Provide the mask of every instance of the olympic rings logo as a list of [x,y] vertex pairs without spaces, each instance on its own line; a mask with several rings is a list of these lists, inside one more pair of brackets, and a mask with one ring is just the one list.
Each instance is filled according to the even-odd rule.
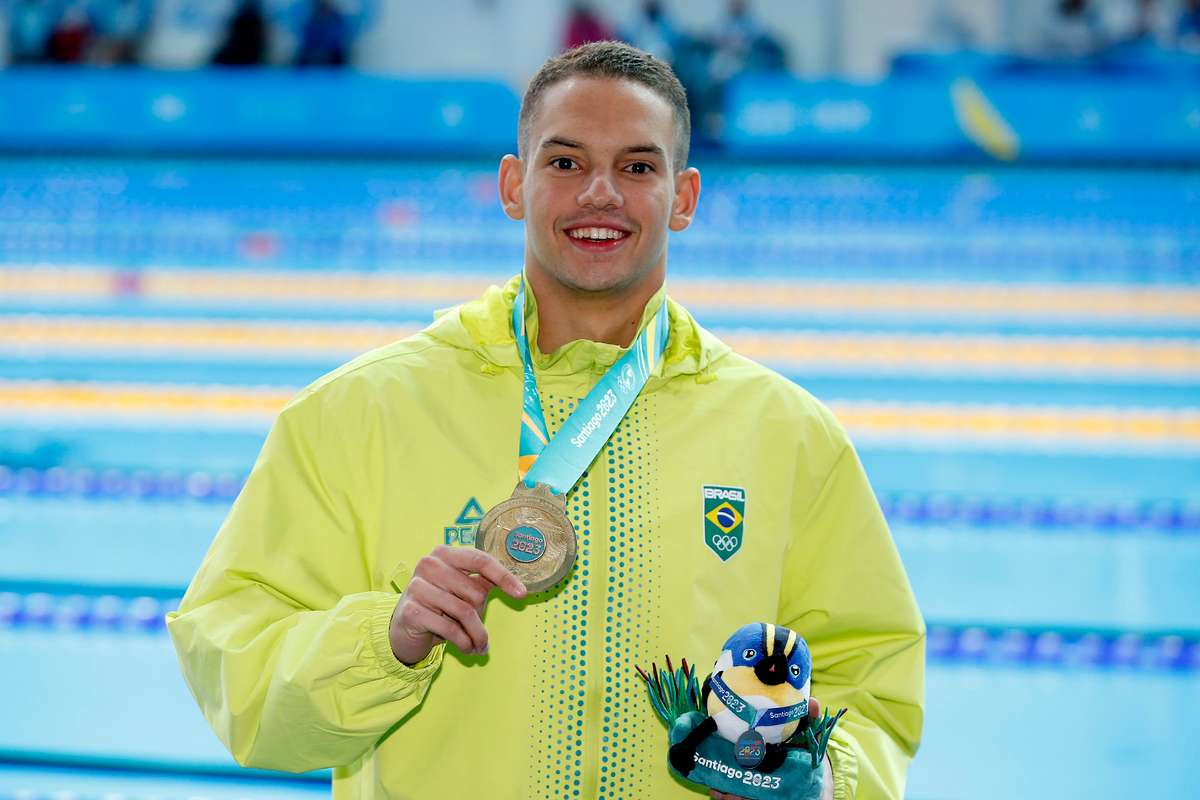
[[737,549],[740,543],[739,537],[735,535],[716,535],[711,537],[710,542],[715,549],[722,552],[731,552]]

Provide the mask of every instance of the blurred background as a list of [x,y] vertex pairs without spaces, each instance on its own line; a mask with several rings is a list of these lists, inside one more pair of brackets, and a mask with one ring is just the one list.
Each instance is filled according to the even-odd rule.
[[556,0],[337,0],[0,0],[0,309],[0,798],[293,798],[328,795],[328,774],[290,775],[239,770],[208,729],[181,678],[161,619],[178,601],[253,461],[273,415],[296,390],[353,355],[423,327],[435,309],[463,301],[520,270],[523,229],[504,220],[494,191],[497,157],[513,149],[520,91],[545,57],[582,41],[620,37],[670,60],[690,92],[704,192],[696,225],[672,241],[670,291],[722,338],[807,387],[840,415],[860,449],[929,625],[926,736],[908,781],[911,799],[1186,797],[1200,785],[1200,336],[1200,3],[1141,0],[814,0],[567,3]]

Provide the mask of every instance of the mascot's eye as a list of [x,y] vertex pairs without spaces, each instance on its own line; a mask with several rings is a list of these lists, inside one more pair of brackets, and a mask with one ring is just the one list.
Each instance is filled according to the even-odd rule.
[[742,656],[743,660],[752,660],[756,655],[756,649],[748,648],[743,651]]
[[798,665],[794,664],[790,666],[790,672],[793,677],[799,677],[801,671]]

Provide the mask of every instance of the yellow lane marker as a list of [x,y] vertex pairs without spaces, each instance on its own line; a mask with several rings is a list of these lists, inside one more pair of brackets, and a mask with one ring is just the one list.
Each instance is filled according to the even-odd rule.
[[[868,369],[950,372],[1002,372],[1121,376],[1156,376],[1178,380],[1200,380],[1200,342],[1178,338],[878,333],[733,329],[716,332],[739,353],[781,367],[857,370]],[[416,333],[419,325],[381,322],[357,322],[126,318],[35,315],[0,315],[0,350],[23,353],[117,351],[129,354],[200,355],[238,353],[247,355],[346,358]]]
[[[807,279],[737,280],[679,278],[670,280],[670,293],[686,305],[718,311],[791,313],[796,316],[853,312],[916,316],[956,317],[981,315],[1008,318],[1036,317],[1137,320],[1173,319],[1193,322],[1200,318],[1200,288],[1184,286],[1134,286],[1113,284],[889,281],[827,281]],[[8,302],[131,297],[153,301],[260,305],[303,304],[350,306],[426,307],[448,305],[471,299],[507,275],[387,274],[350,271],[279,271],[224,269],[150,269],[139,271],[46,265],[34,268],[0,268],[0,300]]]
[[989,404],[891,403],[843,401],[831,404],[831,409],[854,435],[909,438],[958,438],[981,439],[1003,444],[1015,441],[1071,441],[1101,444],[1121,444],[1193,448],[1200,445],[1200,408],[1164,409],[1095,407],[1021,406]]
[[420,325],[377,322],[327,322],[244,320],[131,318],[34,315],[0,315],[0,347],[25,350],[110,351],[115,349],[134,353],[160,351],[240,352],[280,354],[338,354],[353,355],[408,336],[420,329]]
[[[1006,445],[1016,442],[1067,443],[1192,449],[1200,446],[1200,408],[1130,408],[898,402],[832,401],[829,407],[855,436],[909,439],[980,439]],[[269,421],[295,393],[291,388],[280,387],[203,386],[0,380],[0,415],[21,415],[78,420],[79,416],[153,418],[173,417],[184,423],[196,416],[253,417]]]
[[127,413],[132,412],[156,415],[227,414],[275,415],[295,393],[294,389],[277,387],[171,385],[38,381],[0,381],[0,412],[32,412],[67,415],[112,412]]
[[776,365],[817,366],[834,370],[853,369],[910,370],[959,373],[984,372],[1046,373],[1082,376],[1159,376],[1179,380],[1200,380],[1200,342],[1181,339],[957,334],[913,334],[818,332],[788,333],[731,331],[721,337],[736,350],[749,357]]

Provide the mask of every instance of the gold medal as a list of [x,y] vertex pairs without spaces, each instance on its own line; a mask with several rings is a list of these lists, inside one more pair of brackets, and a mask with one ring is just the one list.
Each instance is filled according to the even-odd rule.
[[523,582],[530,593],[541,591],[555,584],[568,574],[575,560],[577,547],[575,530],[567,515],[565,495],[555,495],[545,483],[529,488],[521,480],[510,497],[490,509],[479,524],[476,542],[477,548],[489,553]]

